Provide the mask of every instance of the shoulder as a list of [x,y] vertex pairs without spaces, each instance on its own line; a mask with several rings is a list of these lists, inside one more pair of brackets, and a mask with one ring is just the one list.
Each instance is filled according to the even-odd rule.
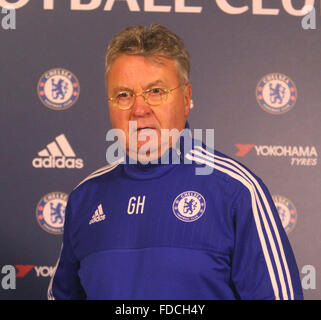
[[105,175],[110,173],[118,167],[123,161],[123,159],[118,160],[120,161],[116,161],[100,168],[96,170],[89,175],[80,182],[73,190],[74,191],[78,190],[78,189],[86,187],[93,182],[98,180],[100,177],[105,176]]
[[214,177],[219,177],[227,181],[231,185],[237,185],[242,189],[246,188],[248,189],[254,186],[264,185],[263,184],[262,180],[251,170],[243,164],[229,156],[226,155],[217,150],[208,148],[206,145],[202,144],[193,147],[186,155],[187,158],[194,161],[198,164],[207,166],[212,169],[211,175]]

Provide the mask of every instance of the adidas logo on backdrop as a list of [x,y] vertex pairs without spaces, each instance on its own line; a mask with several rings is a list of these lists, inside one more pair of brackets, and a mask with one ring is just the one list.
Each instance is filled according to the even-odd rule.
[[79,169],[83,168],[84,164],[83,163],[83,159],[75,157],[76,155],[64,134],[60,134],[60,135],[56,137],[54,141],[50,142],[45,148],[38,152],[38,157],[34,158],[32,162],[33,167],[38,168],[59,168],[57,169],[63,168],[72,169],[76,168]]
[[100,203],[97,209],[96,209],[94,214],[92,216],[91,220],[89,221],[89,225],[105,220],[106,216],[103,211],[102,205]]

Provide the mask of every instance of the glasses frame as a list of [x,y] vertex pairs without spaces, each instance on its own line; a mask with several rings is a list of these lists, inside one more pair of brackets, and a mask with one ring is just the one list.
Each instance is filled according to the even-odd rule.
[[[110,101],[114,103],[120,110],[128,110],[132,108],[135,103],[136,99],[138,96],[142,96],[145,102],[151,106],[158,106],[162,104],[163,100],[162,101],[162,102],[156,104],[152,104],[147,101],[147,99],[146,95],[154,89],[156,88],[151,88],[149,89],[148,89],[139,94],[137,94],[134,92],[132,92],[134,99],[132,104],[127,107],[121,107],[120,108],[119,103],[116,102],[117,98],[118,97],[114,97],[108,98],[108,101]],[[169,94],[173,91],[181,87],[187,85],[185,84],[180,84],[180,85],[174,88],[170,89],[166,89],[160,88],[165,91],[166,95],[165,101],[167,100],[168,94]],[[127,90],[122,90],[125,91]]]

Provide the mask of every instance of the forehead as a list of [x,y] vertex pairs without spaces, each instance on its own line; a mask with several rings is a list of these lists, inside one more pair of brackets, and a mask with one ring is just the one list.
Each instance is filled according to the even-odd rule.
[[116,86],[143,87],[147,85],[148,83],[159,82],[169,83],[178,82],[178,75],[176,63],[171,59],[166,58],[162,56],[154,56],[146,57],[139,55],[134,55],[122,54],[113,61],[107,76],[107,86],[108,88]]

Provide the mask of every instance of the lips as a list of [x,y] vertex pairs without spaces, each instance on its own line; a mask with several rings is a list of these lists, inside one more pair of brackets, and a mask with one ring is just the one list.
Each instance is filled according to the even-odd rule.
[[155,132],[155,128],[149,127],[142,127],[144,128],[139,128],[138,127],[137,132],[140,136],[143,135],[149,136],[151,135]]
[[137,132],[139,132],[145,130],[153,130],[156,128],[152,127],[139,127],[141,128],[137,128]]

